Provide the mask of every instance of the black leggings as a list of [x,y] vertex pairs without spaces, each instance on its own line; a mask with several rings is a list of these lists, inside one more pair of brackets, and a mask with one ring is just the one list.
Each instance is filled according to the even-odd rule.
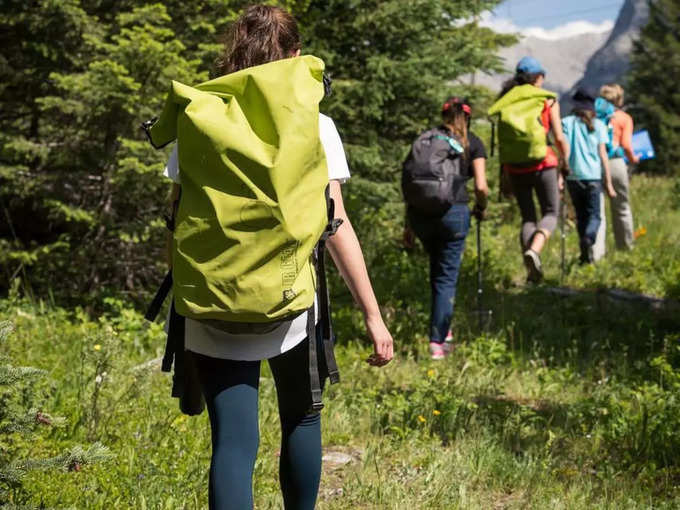
[[[210,419],[212,436],[212,454],[209,484],[209,502],[211,510],[243,510],[253,508],[252,479],[259,441],[258,418],[258,392],[260,369],[260,361],[238,361],[212,358],[194,353]],[[286,510],[314,510],[321,474],[321,424],[320,413],[310,411],[311,399],[308,364],[308,339],[293,349],[269,360],[277,391],[282,433],[280,461],[280,481]],[[320,373],[324,384],[326,371],[325,364],[320,360]],[[323,351],[319,344],[321,358]]]
[[[557,172],[556,168],[549,168],[544,170],[522,174],[510,174],[513,191],[520,209],[522,220],[522,227],[520,233],[520,240],[522,252],[530,248],[534,235],[540,231],[548,239],[556,228],[558,220],[560,197],[559,192]],[[538,198],[541,210],[542,218],[538,221],[532,191],[535,191]]]

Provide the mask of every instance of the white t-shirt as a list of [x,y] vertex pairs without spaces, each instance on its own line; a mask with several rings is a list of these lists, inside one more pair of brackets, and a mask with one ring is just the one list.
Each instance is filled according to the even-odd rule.
[[[231,334],[209,326],[201,322],[187,318],[185,328],[185,348],[194,352],[217,358],[250,361],[269,359],[292,349],[306,338],[307,314],[306,311],[290,321],[286,321],[268,334]],[[325,152],[330,180],[346,181],[350,176],[345,154],[339,134],[331,118],[320,113],[319,120],[320,139]],[[176,183],[180,182],[177,147],[175,144],[167,163],[164,174]]]

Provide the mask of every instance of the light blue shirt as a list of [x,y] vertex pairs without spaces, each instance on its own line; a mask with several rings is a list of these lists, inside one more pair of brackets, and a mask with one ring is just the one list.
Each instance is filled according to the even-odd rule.
[[597,118],[593,119],[594,130],[590,132],[586,124],[581,119],[574,115],[570,115],[562,120],[563,131],[571,149],[569,160],[569,164],[572,171],[567,179],[574,180],[602,180],[602,164],[599,152],[599,144],[607,144],[608,138],[607,128],[603,122]]

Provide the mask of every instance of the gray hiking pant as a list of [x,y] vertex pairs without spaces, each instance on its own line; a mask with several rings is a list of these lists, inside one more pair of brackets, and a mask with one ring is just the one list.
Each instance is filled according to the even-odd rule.
[[[611,216],[616,244],[617,249],[632,249],[634,240],[633,231],[633,218],[629,200],[629,180],[628,167],[623,158],[615,158],[610,160],[610,169],[613,186],[617,194],[615,198],[609,199]],[[595,259],[597,260],[603,257],[605,253],[606,235],[606,221],[603,221],[600,226],[594,248]],[[602,219],[605,219],[604,213],[605,203],[602,199],[601,204]]]
[[[559,207],[559,194],[556,168],[550,168],[545,170],[523,174],[510,174],[512,186],[521,213],[522,221],[520,236],[522,251],[528,249],[536,232],[541,231],[548,239],[557,226]],[[534,190],[538,198],[542,217],[538,221],[533,197]]]

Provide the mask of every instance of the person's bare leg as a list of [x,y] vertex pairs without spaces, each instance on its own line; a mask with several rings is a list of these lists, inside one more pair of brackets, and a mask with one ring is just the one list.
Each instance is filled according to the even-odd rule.
[[546,241],[546,236],[544,232],[540,230],[537,230],[533,237],[530,247],[531,250],[538,254],[541,252],[545,245]]

